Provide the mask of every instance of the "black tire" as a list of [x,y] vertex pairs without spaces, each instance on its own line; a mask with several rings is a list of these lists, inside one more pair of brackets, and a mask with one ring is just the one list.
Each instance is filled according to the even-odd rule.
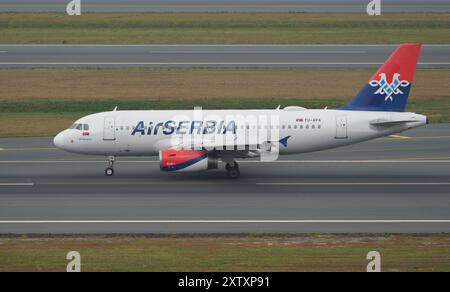
[[105,175],[108,176],[113,176],[114,174],[114,169],[112,168],[106,168],[105,171]]
[[239,166],[237,162],[234,162],[234,167],[232,167],[228,162],[225,167],[227,171],[228,171],[233,168],[235,168],[239,169]]
[[236,179],[240,177],[240,172],[238,167],[233,167],[235,168],[229,168],[227,171],[227,176],[231,179]]

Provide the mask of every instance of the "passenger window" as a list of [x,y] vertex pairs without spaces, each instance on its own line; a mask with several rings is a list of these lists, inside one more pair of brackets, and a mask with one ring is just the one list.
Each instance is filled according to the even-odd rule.
[[89,129],[89,125],[87,124],[85,124],[83,125],[84,131],[88,131]]

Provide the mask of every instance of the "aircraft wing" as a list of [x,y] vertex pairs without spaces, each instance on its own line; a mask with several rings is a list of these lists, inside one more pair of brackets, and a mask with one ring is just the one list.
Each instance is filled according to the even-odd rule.
[[209,137],[205,139],[198,139],[187,137],[180,139],[175,139],[173,138],[166,140],[161,148],[180,149],[185,149],[218,153],[230,153],[234,156],[244,158],[258,157],[265,154],[279,151],[280,144],[286,147],[287,145],[287,140],[291,137],[287,137],[282,139],[275,139],[274,141],[260,140],[256,137],[247,137],[241,140],[233,137],[215,136],[217,137]]

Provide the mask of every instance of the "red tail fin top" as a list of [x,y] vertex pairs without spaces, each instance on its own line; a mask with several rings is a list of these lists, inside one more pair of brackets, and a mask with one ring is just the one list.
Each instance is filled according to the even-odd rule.
[[372,77],[369,81],[372,80],[377,80],[380,78],[380,74],[385,74],[388,83],[391,83],[393,80],[394,74],[400,74],[399,76],[401,80],[405,80],[412,84],[414,75],[421,48],[421,44],[401,44],[394,52],[384,64],[379,69]]

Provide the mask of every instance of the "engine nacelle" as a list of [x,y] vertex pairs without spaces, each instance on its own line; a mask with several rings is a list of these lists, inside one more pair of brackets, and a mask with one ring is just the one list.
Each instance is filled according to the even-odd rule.
[[179,171],[184,171],[188,172],[193,171],[202,171],[212,169],[216,169],[218,166],[218,158],[210,157],[206,152],[193,150],[165,149],[159,152],[160,163],[160,167],[161,171],[168,171],[172,172]]

